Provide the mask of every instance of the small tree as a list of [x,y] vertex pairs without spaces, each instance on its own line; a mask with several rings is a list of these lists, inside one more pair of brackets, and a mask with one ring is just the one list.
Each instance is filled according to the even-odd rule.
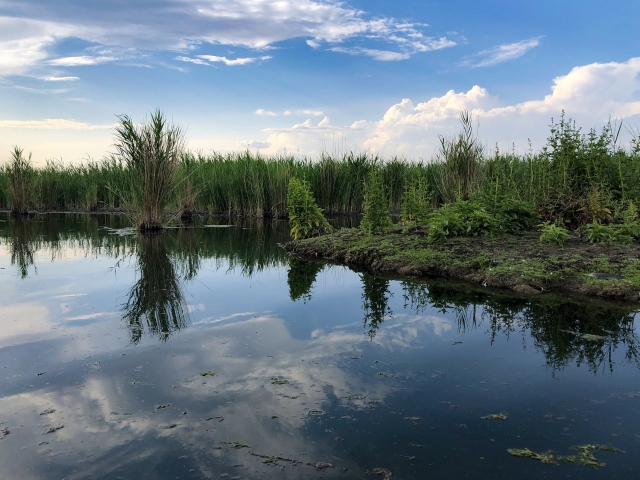
[[373,166],[369,177],[364,186],[364,215],[360,227],[365,234],[370,235],[379,235],[385,233],[392,225],[388,209],[388,201],[380,169],[375,166]]
[[406,223],[413,223],[416,227],[419,223],[423,223],[426,221],[431,209],[430,206],[430,193],[428,184],[424,178],[417,178],[406,184],[402,197],[402,213],[401,220]]
[[291,178],[288,186],[287,201],[287,205],[291,227],[291,236],[296,240],[332,232],[332,228],[324,217],[313,196],[308,182],[304,180],[299,180],[296,178]]

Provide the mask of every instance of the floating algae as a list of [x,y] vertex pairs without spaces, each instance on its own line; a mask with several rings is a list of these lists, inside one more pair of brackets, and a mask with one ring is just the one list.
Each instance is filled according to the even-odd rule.
[[598,335],[590,334],[584,334],[580,336],[583,339],[589,341],[602,341],[606,340],[606,337]]
[[201,372],[200,375],[204,377],[209,376],[213,377],[215,376],[215,372],[209,371],[205,371],[207,372]]
[[505,420],[508,418],[508,414],[504,413],[500,413],[498,414],[492,414],[481,417],[481,419],[490,420]]
[[276,385],[280,385],[289,384],[289,381],[284,379],[280,379],[277,377],[271,377],[270,380],[271,380],[271,384]]
[[580,454],[567,456],[557,456],[550,451],[542,454],[538,454],[528,449],[508,449],[507,452],[514,456],[533,459],[548,464],[568,463],[577,464],[599,468],[603,468],[606,464],[597,460],[592,453],[597,450],[603,451],[607,451],[615,453],[626,453],[614,447],[606,445],[596,445],[588,444],[572,448]]

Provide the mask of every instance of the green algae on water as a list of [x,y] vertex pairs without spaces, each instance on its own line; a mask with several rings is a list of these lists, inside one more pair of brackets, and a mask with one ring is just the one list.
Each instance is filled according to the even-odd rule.
[[491,414],[481,417],[481,419],[488,420],[505,420],[508,418],[508,414],[504,413],[500,413],[498,414]]
[[508,449],[507,452],[516,457],[529,458],[540,461],[546,464],[554,464],[565,463],[578,464],[598,468],[606,467],[606,463],[598,461],[593,454],[593,451],[607,451],[615,453],[626,453],[614,447],[606,445],[590,444],[573,447],[580,454],[565,456],[557,456],[551,451],[539,454],[532,451],[527,448],[523,449]]
[[209,376],[213,377],[214,375],[215,377],[215,372],[209,371],[205,371],[207,372],[201,372],[200,375],[204,377]]
[[271,384],[276,385],[280,385],[289,384],[289,381],[285,379],[280,379],[277,377],[271,377]]

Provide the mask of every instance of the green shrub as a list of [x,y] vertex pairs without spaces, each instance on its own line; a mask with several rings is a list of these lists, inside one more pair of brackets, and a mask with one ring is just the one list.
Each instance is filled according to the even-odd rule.
[[496,209],[496,217],[500,230],[506,233],[517,233],[531,229],[540,223],[540,217],[536,211],[534,206],[528,202],[512,199],[508,199],[499,203]]
[[640,237],[640,224],[637,222],[630,222],[622,224],[601,225],[597,222],[583,226],[581,230],[582,235],[585,240],[591,243],[611,242],[628,243]]
[[289,182],[287,197],[287,206],[289,214],[289,219],[291,227],[291,236],[296,240],[331,232],[332,228],[324,217],[313,196],[308,182],[304,180],[299,180],[296,178],[291,178]]
[[542,226],[542,232],[539,240],[543,243],[556,244],[560,246],[563,246],[565,242],[569,237],[569,233],[567,229],[548,222],[545,222]]
[[428,240],[431,242],[441,242],[448,238],[459,236],[485,236],[497,231],[498,227],[498,221],[483,206],[476,202],[466,201],[460,201],[453,204],[449,204],[434,212],[430,216],[428,221],[429,229]]
[[430,195],[429,186],[425,179],[418,178],[406,184],[402,197],[402,209],[401,220],[405,223],[412,223],[416,225],[425,223],[431,210],[430,203]]
[[369,177],[364,186],[364,215],[360,225],[361,230],[368,235],[378,235],[383,234],[388,231],[392,224],[388,208],[388,202],[386,192],[381,173],[378,168],[373,168],[370,173]]

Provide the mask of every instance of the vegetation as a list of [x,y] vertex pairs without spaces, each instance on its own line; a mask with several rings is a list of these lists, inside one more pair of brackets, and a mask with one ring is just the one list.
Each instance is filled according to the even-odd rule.
[[359,228],[367,235],[380,235],[386,233],[391,226],[392,222],[389,214],[387,194],[381,173],[377,168],[370,172],[368,179],[365,181],[364,214]]
[[30,194],[30,186],[32,174],[31,159],[31,154],[26,160],[23,156],[23,150],[16,146],[11,155],[10,163],[6,170],[8,189],[8,202],[12,213],[16,215],[24,215],[28,213]]
[[130,176],[129,191],[121,191],[117,185],[110,185],[111,189],[118,191],[125,201],[129,201],[137,213],[137,225],[140,230],[158,230],[164,228],[164,213],[173,191],[178,167],[184,147],[184,135],[180,127],[170,124],[162,112],[157,110],[151,116],[149,121],[138,126],[126,115],[119,116],[120,124],[116,127],[115,146],[117,153],[127,167],[127,172]]
[[308,182],[295,178],[291,178],[288,189],[287,200],[287,207],[291,229],[291,236],[296,240],[331,232],[332,228],[322,214],[322,210],[318,206],[310,189]]

